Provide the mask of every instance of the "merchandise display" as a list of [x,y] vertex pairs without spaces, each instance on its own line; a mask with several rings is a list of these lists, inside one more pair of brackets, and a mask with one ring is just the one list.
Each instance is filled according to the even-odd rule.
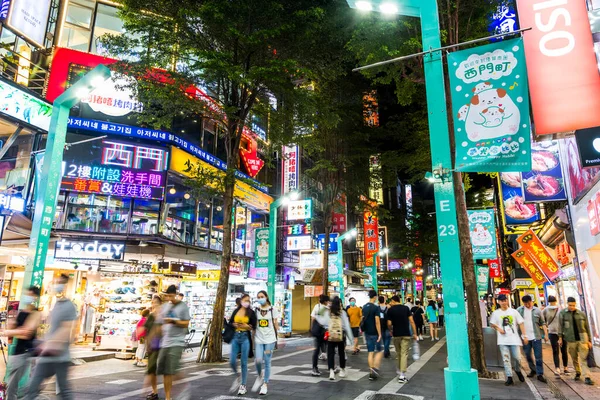
[[279,324],[280,325],[279,332],[285,335],[290,335],[292,332],[292,291],[283,289],[283,285],[277,285],[275,292],[275,306],[278,310],[280,315],[280,319]]
[[[184,302],[186,302],[190,310],[191,319],[189,329],[193,329],[201,334],[207,329],[209,320],[212,319],[214,304],[216,298],[218,282],[188,281],[183,281],[180,286],[180,290],[184,295]],[[237,294],[228,294],[226,299],[225,316],[227,319],[232,313],[235,308],[235,299],[240,296]]]

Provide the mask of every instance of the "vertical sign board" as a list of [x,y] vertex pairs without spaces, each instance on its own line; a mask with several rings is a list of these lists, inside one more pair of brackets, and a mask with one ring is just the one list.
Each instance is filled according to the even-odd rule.
[[365,262],[365,266],[373,266],[373,257],[379,250],[378,223],[377,216],[370,211],[366,211],[363,216],[364,230],[364,246]]
[[335,203],[334,208],[332,215],[333,224],[332,231],[342,234],[347,230],[347,205],[346,198],[345,194],[340,194],[337,199]]
[[531,130],[529,116],[529,101],[526,68],[523,49],[523,39],[519,38],[500,42],[451,53],[448,57],[448,64],[454,120],[456,147],[456,166],[459,171],[474,172],[527,171],[531,169],[530,143]]
[[492,260],[488,260],[488,264],[490,272],[490,278],[494,279],[503,277],[502,276],[501,266],[500,263],[500,259],[496,259]]
[[517,238],[517,241],[528,254],[538,267],[547,277],[551,281],[560,276],[560,269],[557,263],[550,254],[545,247],[534,231],[530,229],[525,233]]
[[269,239],[269,228],[255,229],[255,256],[254,254],[255,262],[255,268],[259,269],[262,268],[268,268]]
[[489,288],[489,273],[490,271],[488,266],[476,265],[477,286],[478,292],[487,292]]
[[533,143],[532,144],[532,170],[528,172],[522,173],[522,188],[525,202],[538,202],[561,201],[567,200],[566,193],[560,159],[559,146],[558,141],[553,140]]
[[282,175],[282,196],[290,192],[297,190],[299,186],[299,149],[297,145],[292,145],[288,146],[283,146]]
[[537,135],[550,134],[600,126],[600,80],[590,24],[585,1],[563,0],[517,0],[517,4],[520,26],[533,28],[524,35],[528,75],[535,130]]
[[470,231],[470,235],[474,259],[494,259],[497,257],[496,246],[496,240],[495,221],[494,210],[468,210],[468,214]]
[[382,171],[380,159],[380,154],[376,154],[369,157],[370,174],[370,178],[369,197],[375,201],[379,204],[383,204],[384,201],[383,196],[383,184]]
[[510,255],[526,270],[536,285],[539,286],[545,282],[546,278],[544,275],[536,265],[529,255],[524,249],[520,249]]
[[522,186],[522,178],[521,173],[517,172],[503,173],[498,174],[501,202],[501,207],[505,229],[507,225],[519,225],[530,224],[540,219],[540,214],[535,204],[525,204]]

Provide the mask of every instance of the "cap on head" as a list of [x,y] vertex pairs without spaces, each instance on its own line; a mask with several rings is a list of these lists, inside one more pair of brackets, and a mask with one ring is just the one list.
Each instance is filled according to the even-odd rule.
[[175,285],[170,285],[166,290],[164,293],[170,295],[176,295],[178,293],[177,288]]

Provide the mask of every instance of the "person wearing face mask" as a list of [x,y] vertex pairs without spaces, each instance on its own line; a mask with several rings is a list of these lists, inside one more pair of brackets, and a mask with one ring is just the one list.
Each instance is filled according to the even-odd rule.
[[15,320],[10,322],[10,328],[0,332],[0,336],[6,336],[13,339],[14,348],[12,353],[9,357],[8,364],[9,374],[6,400],[16,400],[18,393],[19,383],[29,366],[34,348],[34,342],[36,337],[36,333],[40,323],[40,314],[37,310],[36,304],[39,298],[40,292],[40,288],[32,286],[27,291],[21,298],[21,303],[25,305],[19,312]]
[[[251,339],[252,332],[256,330],[257,324],[257,318],[255,313],[250,307],[250,295],[244,294],[241,298],[240,305],[233,312],[230,318],[229,323],[235,328],[235,333],[231,345],[230,364],[234,373],[235,379],[231,387],[230,392],[234,393],[237,388],[239,396],[247,393],[246,387],[248,372],[248,360],[252,346]],[[237,370],[237,360],[238,354],[241,354],[241,377]]]
[[[267,386],[269,382],[271,366],[271,359],[278,340],[278,327],[279,313],[272,306],[266,291],[263,290],[257,293],[257,303],[260,305],[254,310],[257,320],[257,325],[254,338],[255,346],[255,363],[258,376],[252,389],[254,393],[260,389],[259,395],[266,395],[268,391]],[[264,376],[263,373],[263,364],[264,366]]]
[[359,345],[360,328],[360,324],[362,317],[362,309],[356,305],[356,299],[352,297],[349,300],[349,306],[346,311],[350,321],[350,324],[353,336],[353,353],[351,353],[355,355],[360,352]]
[[40,395],[42,381],[55,375],[62,400],[72,400],[73,397],[68,379],[68,370],[71,364],[71,359],[69,349],[73,324],[77,317],[77,312],[73,303],[65,297],[65,293],[69,277],[65,275],[61,275],[54,280],[53,290],[57,300],[49,316],[49,327],[44,342],[39,348],[39,357],[31,379],[25,400],[34,400]]

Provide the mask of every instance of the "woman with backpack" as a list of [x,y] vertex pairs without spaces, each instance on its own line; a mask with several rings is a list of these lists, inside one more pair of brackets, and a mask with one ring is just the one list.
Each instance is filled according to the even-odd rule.
[[420,300],[416,300],[415,305],[411,308],[411,312],[413,316],[417,331],[417,333],[419,340],[423,340],[423,333],[424,319],[423,314],[424,316],[424,311],[420,304]]
[[135,332],[135,336],[138,342],[138,347],[136,351],[136,361],[134,365],[140,367],[145,367],[144,361],[146,352],[146,340],[147,332],[145,326],[147,319],[150,314],[150,310],[144,309],[141,314],[142,318],[138,322],[136,326]]
[[[262,290],[257,293],[257,301],[260,306],[254,310],[257,320],[257,327],[255,333],[255,363],[258,376],[252,389],[254,393],[260,389],[259,395],[266,395],[268,391],[267,386],[269,382],[272,356],[278,340],[278,325],[279,313],[273,308],[266,291]],[[264,376],[263,373],[263,361],[264,363]]]
[[[239,396],[247,393],[246,385],[248,372],[248,360],[252,344],[252,340],[251,336],[257,325],[257,318],[255,313],[250,307],[250,297],[247,293],[240,297],[240,305],[233,312],[228,323],[235,329],[235,333],[231,343],[230,365],[236,377],[231,387],[230,391],[234,393],[237,387]],[[237,360],[238,354],[241,354],[241,380],[237,368]]]
[[345,351],[346,341],[352,343],[353,339],[352,329],[350,325],[349,319],[342,307],[340,297],[336,297],[332,300],[330,309],[327,334],[328,332],[327,358],[330,375],[329,380],[335,380],[335,372],[334,365],[335,351],[337,348],[340,362],[340,368],[339,377],[342,378],[346,377],[345,367],[346,361]]
[[437,328],[438,318],[438,313],[435,301],[434,300],[430,300],[427,307],[426,312],[427,319],[430,327],[431,341],[439,340]]

